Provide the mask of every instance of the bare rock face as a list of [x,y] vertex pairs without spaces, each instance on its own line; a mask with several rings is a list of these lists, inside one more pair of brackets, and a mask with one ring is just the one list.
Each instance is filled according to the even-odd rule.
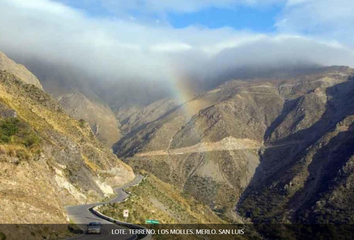
[[35,85],[37,87],[41,89],[43,89],[41,84],[39,80],[28,70],[22,65],[16,63],[12,60],[7,57],[4,53],[0,52],[0,70],[4,70],[9,72],[13,74],[19,78],[26,83]]
[[[172,107],[157,118],[146,123],[137,124],[142,113],[136,113],[132,126],[134,130],[121,139],[114,147],[116,154],[137,169],[143,169],[151,172],[164,181],[171,183],[209,205],[215,210],[227,214],[237,205],[237,209],[246,217],[250,217],[255,221],[271,221],[273,217],[278,222],[294,221],[314,212],[323,212],[312,218],[314,222],[320,222],[322,216],[329,212],[330,205],[339,208],[339,202],[335,196],[343,196],[345,204],[351,196],[348,189],[353,190],[350,183],[352,154],[349,148],[351,123],[353,113],[351,105],[354,88],[352,78],[354,71],[346,67],[329,67],[283,79],[262,79],[250,81],[230,81],[210,91],[203,93],[182,105]],[[332,185],[329,189],[322,186],[323,181],[330,181]],[[334,138],[344,144],[336,147]],[[342,213],[340,217],[342,220],[350,215]],[[322,198],[332,199],[330,204]],[[333,146],[325,147],[330,141]],[[320,155],[324,157],[322,163]]]
[[[135,177],[131,167],[122,162],[107,148],[97,140],[89,126],[67,115],[56,101],[40,89],[31,84],[27,84],[12,74],[2,71],[0,75],[0,176],[0,223],[63,223],[67,222],[64,206],[74,204],[80,204],[98,201],[104,197],[112,195],[114,186],[122,185],[130,181]],[[9,112],[15,112],[17,116],[10,116]]]
[[119,123],[110,108],[102,103],[88,99],[87,97],[82,94],[77,92],[78,93],[70,93],[63,95],[58,98],[59,104],[62,106],[66,113],[78,120],[82,119],[89,123],[96,137],[103,143],[108,147],[110,147],[120,139],[121,135],[119,127]]

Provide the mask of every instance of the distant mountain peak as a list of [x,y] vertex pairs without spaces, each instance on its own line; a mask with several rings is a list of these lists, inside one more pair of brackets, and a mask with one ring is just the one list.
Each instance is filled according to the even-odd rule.
[[34,85],[42,90],[43,88],[40,82],[37,78],[37,77],[32,74],[27,68],[20,64],[18,64],[9,58],[3,53],[0,50],[0,70],[8,71],[16,76],[26,83]]

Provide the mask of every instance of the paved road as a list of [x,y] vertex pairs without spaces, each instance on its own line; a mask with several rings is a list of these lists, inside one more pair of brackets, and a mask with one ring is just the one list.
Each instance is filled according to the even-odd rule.
[[114,189],[117,195],[114,199],[110,201],[92,204],[74,206],[70,206],[66,207],[67,215],[68,213],[69,218],[85,230],[88,223],[91,222],[99,222],[103,225],[101,231],[103,232],[99,235],[89,235],[85,234],[77,237],[70,238],[70,240],[97,240],[101,239],[108,240],[112,239],[119,240],[131,240],[136,239],[136,235],[112,235],[111,233],[113,229],[121,229],[122,227],[100,218],[93,214],[90,210],[88,210],[96,206],[104,205],[104,204],[121,202],[127,198],[128,194],[123,191],[123,189],[140,183],[144,176],[138,175],[133,181],[121,187]]

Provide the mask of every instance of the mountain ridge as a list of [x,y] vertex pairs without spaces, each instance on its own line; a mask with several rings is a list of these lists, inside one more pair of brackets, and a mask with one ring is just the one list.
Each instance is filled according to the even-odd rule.
[[8,71],[15,75],[21,79],[25,82],[29,84],[32,84],[41,89],[43,89],[43,88],[39,80],[26,68],[22,65],[16,63],[5,55],[5,54],[0,51],[0,70],[3,70]]

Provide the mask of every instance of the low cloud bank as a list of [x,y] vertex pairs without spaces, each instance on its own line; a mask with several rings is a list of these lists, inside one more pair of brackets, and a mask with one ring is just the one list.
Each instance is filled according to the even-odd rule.
[[[0,0],[0,50],[31,66],[36,74],[47,78],[52,74],[44,67],[35,66],[44,63],[65,70],[67,65],[71,68],[65,74],[58,72],[55,76],[51,76],[51,81],[60,81],[64,78],[65,82],[74,81],[94,81],[102,83],[122,83],[122,87],[134,86],[142,82],[147,83],[161,84],[167,88],[183,78],[200,81],[204,79],[214,79],[236,69],[244,67],[276,67],[306,64],[331,65],[345,65],[354,66],[354,54],[350,49],[335,41],[321,41],[316,37],[304,37],[299,35],[282,33],[267,35],[225,28],[213,30],[201,27],[190,27],[183,29],[175,29],[167,24],[145,24],[140,22],[109,18],[98,18],[90,17],[84,12],[71,8],[60,3],[47,0]],[[290,8],[291,14],[295,14]]]

